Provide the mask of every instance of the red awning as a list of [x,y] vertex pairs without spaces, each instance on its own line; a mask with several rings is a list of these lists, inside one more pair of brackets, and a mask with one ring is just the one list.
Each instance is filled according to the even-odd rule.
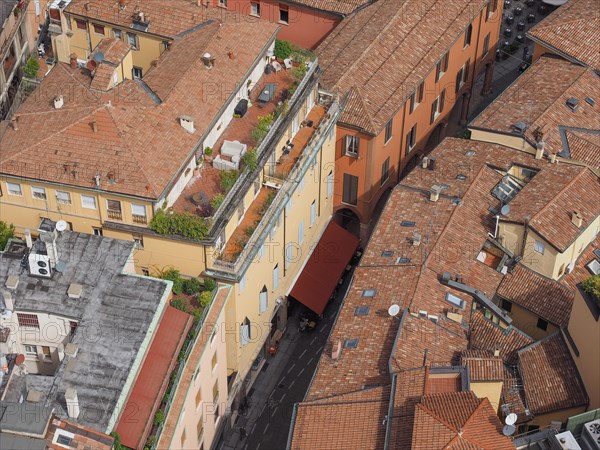
[[334,222],[332,221],[328,225],[320,240],[293,288],[290,295],[318,314],[322,314],[328,301],[348,263],[351,259],[359,245],[359,239]]
[[118,423],[116,430],[119,434],[123,445],[135,449],[143,448],[153,422],[154,415],[161,402],[169,381],[170,376],[188,331],[192,323],[192,317],[188,314],[172,307],[167,306],[159,325],[154,338]]

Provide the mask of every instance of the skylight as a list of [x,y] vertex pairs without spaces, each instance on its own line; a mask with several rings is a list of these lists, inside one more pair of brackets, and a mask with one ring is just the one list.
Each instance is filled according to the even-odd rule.
[[386,257],[390,257],[394,255],[394,251],[383,251],[381,254],[381,256]]
[[500,200],[504,204],[508,203],[521,191],[523,187],[518,180],[510,175],[505,175],[501,181],[495,187],[492,192],[493,196]]
[[464,309],[465,305],[465,301],[454,295],[450,293],[446,293],[446,301],[447,301],[456,307],[463,309]]
[[376,290],[374,289],[366,289],[368,290],[363,290],[362,296],[365,297],[374,297],[376,293]]
[[411,259],[412,258],[403,257],[399,257],[397,260],[397,264],[406,264],[410,263]]
[[357,316],[364,316],[368,315],[369,311],[369,307],[367,306],[360,306],[355,308],[355,312],[354,315]]
[[347,339],[349,340],[345,340],[344,347],[353,349],[357,348],[359,340],[357,339]]
[[414,227],[416,224],[416,222],[412,221],[408,221],[404,220],[406,221],[402,221],[400,225],[403,227]]

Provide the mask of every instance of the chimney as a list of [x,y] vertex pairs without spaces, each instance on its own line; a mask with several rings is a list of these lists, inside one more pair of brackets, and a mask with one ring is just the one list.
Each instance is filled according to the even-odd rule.
[[31,232],[29,229],[25,229],[24,233],[27,247],[29,249],[33,248],[32,247],[32,241]]
[[124,9],[126,5],[126,0],[119,0],[119,5],[120,9]]
[[535,159],[539,160],[543,158],[544,155],[545,143],[544,141],[541,141],[536,144],[536,150]]
[[90,124],[94,133],[97,133],[98,129],[97,125],[97,121],[95,119],[91,121]]
[[3,289],[2,294],[4,298],[5,308],[6,310],[13,311],[14,309],[14,303],[13,301],[11,292],[4,290]]
[[430,191],[430,201],[432,202],[436,202],[439,200],[439,196],[441,191],[440,187],[436,185],[433,185]]
[[191,117],[186,115],[182,115],[179,117],[180,123],[180,125],[187,131],[192,134],[196,131],[194,127],[194,119]]
[[78,64],[77,63],[77,55],[76,53],[72,53],[71,55],[70,53],[70,66],[72,69],[76,69]]
[[424,169],[428,167],[429,163],[429,158],[427,157],[423,157],[421,164]]
[[69,418],[74,419],[78,419],[80,412],[77,393],[76,389],[68,388],[65,393],[65,398],[67,406],[67,411]]
[[5,283],[5,286],[7,289],[16,290],[18,286],[19,282],[19,277],[18,277],[14,275],[9,275]]
[[90,8],[89,1],[90,0],[86,0],[84,4],[84,8],[86,12],[88,12]]
[[572,223],[580,229],[583,224],[583,219],[579,212],[575,211],[573,213],[572,211],[571,219]]
[[214,65],[215,59],[211,54],[207,52],[201,58],[204,64],[207,69],[211,69]]
[[421,236],[419,233],[415,233],[413,236],[412,242],[412,246],[416,247],[420,246],[421,242]]
[[228,56],[230,60],[234,60],[235,58],[235,53],[234,55],[233,51],[229,51],[228,54]]
[[332,350],[331,358],[334,360],[338,360],[341,355],[342,346],[341,344],[341,340],[338,340],[333,349]]
[[494,357],[499,357],[500,355],[500,350],[497,348],[495,348],[493,352]]
[[40,234],[40,239],[46,244],[47,256],[48,254],[50,264],[52,268],[56,267],[56,263],[58,262],[58,253],[56,244],[56,240],[57,234],[54,230],[50,232]]
[[139,13],[138,11],[138,20],[143,23],[145,23],[145,16],[144,12],[140,11]]
[[53,101],[55,110],[56,109],[61,109],[64,105],[64,97],[61,95],[56,96]]
[[18,116],[14,115],[11,119],[11,123],[13,130],[18,131]]
[[57,348],[57,352],[59,360],[59,361],[63,361],[63,360],[65,356],[65,351],[64,346],[63,344],[59,344]]
[[553,164],[557,162],[556,157],[557,159],[557,154],[555,153],[551,153],[550,156],[550,163]]

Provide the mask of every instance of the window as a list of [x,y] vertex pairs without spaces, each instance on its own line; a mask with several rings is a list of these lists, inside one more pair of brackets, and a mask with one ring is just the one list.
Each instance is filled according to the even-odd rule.
[[105,27],[101,25],[93,24],[93,28],[95,33],[101,35],[105,35]]
[[212,358],[211,363],[212,370],[214,371],[217,365],[217,355],[216,350]]
[[470,45],[472,36],[472,31],[473,29],[472,24],[469,24],[467,28],[466,29],[464,37],[464,47],[466,47]]
[[241,345],[243,346],[247,345],[250,341],[251,337],[251,325],[249,319],[246,317],[240,326],[240,331]]
[[273,290],[277,289],[279,284],[279,269],[278,264],[276,264],[272,272],[272,282]]
[[541,254],[544,254],[545,249],[545,245],[541,242],[536,240],[534,244],[534,250],[537,252]]
[[186,434],[185,427],[182,432],[181,439],[181,447],[183,448],[185,444],[186,438]]
[[141,235],[133,235],[133,238],[134,246],[137,248],[143,249],[144,247],[143,236]]
[[106,199],[107,205],[108,219],[118,220],[122,220],[121,203],[120,201],[116,200],[110,200]]
[[98,236],[103,236],[103,232],[102,228],[92,227],[93,233],[93,235]]
[[439,103],[439,107],[438,114],[441,114],[444,109],[445,101],[446,91],[444,88],[441,93],[439,99],[440,99]]
[[37,351],[37,347],[33,345],[25,345],[25,351],[26,355],[30,356],[34,356],[37,357],[38,355]]
[[251,2],[250,6],[251,6],[250,14],[256,16],[260,16],[260,3],[256,2]]
[[548,326],[548,322],[540,318],[539,317],[536,326],[540,329],[546,331]]
[[439,98],[436,98],[432,104],[431,109],[430,122],[431,124],[435,121],[439,114],[438,110],[439,104]]
[[304,237],[304,220],[301,220],[298,226],[298,245],[300,245],[303,243]]
[[465,66],[461,67],[457,73],[456,78],[455,89],[456,94],[464,84],[463,80],[464,74],[464,67]]
[[499,0],[489,0],[487,7],[487,18],[486,20],[494,14],[497,9],[497,1]]
[[329,198],[332,196],[334,187],[334,182],[333,171],[330,171],[328,175],[327,176],[327,198]]
[[128,42],[134,50],[138,50],[139,49],[138,44],[138,38],[136,34],[127,32],[127,40]]
[[87,30],[86,22],[84,21],[75,19],[77,29],[84,30],[88,31]]
[[417,103],[421,103],[423,101],[424,97],[424,81],[422,81],[419,86],[417,90]]
[[289,215],[292,208],[293,202],[293,200],[290,196],[290,198],[286,204],[285,209],[286,216],[287,215]]
[[59,445],[69,447],[71,446],[71,441],[72,443],[73,438],[64,434],[58,434],[57,437],[56,443]]
[[343,188],[343,196],[342,200],[344,204],[345,203],[352,205],[357,205],[358,177],[348,174],[344,174],[343,183],[344,183]]
[[9,195],[21,196],[22,194],[21,186],[19,183],[15,183],[7,182],[7,187]]
[[358,157],[359,147],[359,137],[349,135],[345,137],[344,142],[345,147],[344,150],[346,155],[354,157]]
[[139,67],[135,67],[135,65],[132,69],[132,75],[133,79],[142,79],[143,75],[143,69]]
[[20,327],[24,327],[33,328],[39,329],[39,323],[38,318],[36,314],[17,313],[18,322]]
[[291,263],[296,261],[296,257],[294,254],[294,244],[292,243],[288,243],[286,247],[285,254],[285,268],[288,268]]
[[199,407],[201,403],[202,398],[201,395],[201,388],[199,388],[197,392],[195,397],[195,401],[196,407]]
[[150,273],[149,268],[141,268],[141,271],[144,276],[150,276]]
[[502,299],[501,303],[501,307],[504,311],[511,312],[512,308],[512,302],[509,301],[505,299]]
[[240,279],[239,286],[239,291],[240,293],[244,291],[246,284],[246,277],[245,275]]
[[71,200],[70,193],[65,191],[56,191],[56,199],[57,203],[62,204],[71,204]]
[[470,66],[470,59],[468,59],[465,64],[464,66],[463,79],[462,78],[463,83],[465,83],[467,82],[469,78]]
[[411,96],[410,98],[409,113],[412,113],[418,105],[416,98],[417,96],[416,90]]
[[316,220],[316,200],[313,200],[310,207],[310,225],[311,227],[315,224]]
[[287,5],[285,5],[279,4],[279,22],[281,23],[288,24],[289,22],[289,9]]
[[49,346],[42,346],[42,351],[44,358],[44,359],[48,359],[51,360],[52,358],[51,351]]
[[32,186],[31,189],[33,198],[42,200],[46,200],[46,193],[45,188]]
[[387,123],[385,129],[385,143],[389,142],[389,141],[392,137],[393,119],[390,119]]
[[81,203],[83,208],[90,209],[96,209],[96,199],[94,196],[82,195],[81,196]]
[[121,30],[117,29],[112,29],[113,37],[117,39],[122,40],[123,37],[122,32]]
[[358,306],[360,307],[356,307],[355,310],[354,315],[357,316],[364,316],[368,315],[369,311],[369,307],[367,306]]
[[359,340],[357,339],[347,339],[346,341],[345,339],[344,346],[345,348],[349,348],[353,349],[357,348]]
[[389,168],[390,158],[388,157],[384,162],[382,166],[381,185],[382,186],[383,186],[389,177]]
[[297,192],[299,193],[300,192],[304,189],[305,184],[305,180],[306,176],[303,176],[300,181],[299,183]]
[[363,290],[362,295],[362,297],[367,297],[371,298],[375,296],[376,292],[376,290],[374,289],[366,289],[368,290]]
[[446,295],[445,299],[451,304],[456,307],[463,309],[465,308],[465,301],[462,299],[448,292]]
[[410,130],[406,137],[406,145],[407,153],[409,152],[415,147],[416,143],[416,134],[417,124],[415,124]]
[[449,62],[449,52],[446,52],[444,56],[439,60],[436,66],[436,83],[440,79],[443,74],[447,71]]
[[490,40],[490,33],[488,33],[484,39],[482,56],[484,57],[488,54],[489,50]]
[[237,211],[238,215],[238,223],[241,221],[244,215],[245,211],[244,199],[243,197],[238,205]]
[[132,219],[134,223],[142,224],[146,224],[147,223],[146,212],[146,206],[141,204],[136,204],[132,203],[131,206]]
[[264,285],[259,294],[259,314],[262,314],[267,310],[268,306],[268,291],[266,285],[265,287]]

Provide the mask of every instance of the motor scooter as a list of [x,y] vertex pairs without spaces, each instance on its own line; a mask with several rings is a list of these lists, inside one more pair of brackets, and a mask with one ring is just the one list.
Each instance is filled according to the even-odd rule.
[[304,317],[300,319],[299,330],[301,332],[314,330],[317,326],[317,322],[313,320],[309,320],[308,318]]

